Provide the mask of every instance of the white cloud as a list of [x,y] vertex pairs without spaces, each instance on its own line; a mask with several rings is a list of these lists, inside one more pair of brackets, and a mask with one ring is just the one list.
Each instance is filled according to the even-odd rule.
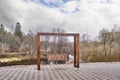
[[[101,29],[104,27],[108,29],[110,29],[112,28],[114,24],[116,24],[120,25],[120,0],[110,0],[110,3],[106,2],[109,0],[71,0],[65,3],[62,2],[62,0],[44,0],[49,4],[50,2],[54,2],[56,4],[60,4],[60,6],[55,8],[51,8],[42,4],[43,3],[38,3],[38,0],[35,0],[35,2],[33,2],[30,0],[0,0],[0,23],[2,23],[7,26],[8,26],[8,28],[13,24],[14,26],[17,21],[21,23],[23,32],[27,32],[29,29],[33,30],[33,32],[50,30],[51,28],[56,27],[61,27],[67,31],[68,32],[78,32],[82,34],[84,33],[88,33],[92,35],[92,36],[96,36],[100,29]],[[65,13],[61,12],[61,8],[62,9],[67,12],[70,12],[67,14],[63,14]],[[80,11],[73,12],[77,7]]]
[[70,1],[66,3],[61,6],[61,9],[65,12],[66,12],[70,13],[75,11],[78,6],[76,1]]

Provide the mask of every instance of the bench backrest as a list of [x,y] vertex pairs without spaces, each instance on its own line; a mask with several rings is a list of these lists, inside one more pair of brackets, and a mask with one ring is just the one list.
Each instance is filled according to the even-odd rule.
[[47,60],[50,61],[67,61],[67,54],[47,54]]

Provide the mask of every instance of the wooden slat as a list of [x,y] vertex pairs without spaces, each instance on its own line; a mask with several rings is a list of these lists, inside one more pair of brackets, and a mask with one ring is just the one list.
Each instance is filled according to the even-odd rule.
[[50,61],[67,61],[67,54],[47,54],[47,60]]

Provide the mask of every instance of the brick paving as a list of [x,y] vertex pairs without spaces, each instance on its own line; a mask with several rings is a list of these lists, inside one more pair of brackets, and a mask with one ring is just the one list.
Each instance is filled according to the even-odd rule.
[[56,65],[42,65],[42,67],[40,71],[37,70],[36,65],[28,65],[26,66],[22,65],[12,66],[0,67],[0,80],[120,80],[120,63],[81,63],[80,68],[74,68],[72,64],[66,64],[62,65],[64,64]]

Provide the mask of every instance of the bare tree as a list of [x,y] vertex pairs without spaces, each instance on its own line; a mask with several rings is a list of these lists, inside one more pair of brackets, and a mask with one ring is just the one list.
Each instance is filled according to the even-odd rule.
[[117,57],[118,55],[120,59],[120,27],[115,26],[113,29],[114,29],[114,36],[115,40],[114,41],[115,47],[114,52]]
[[36,53],[36,38],[32,31],[30,30],[29,29],[29,33],[25,36],[22,44],[21,45],[20,51],[24,51],[25,53],[30,54]]
[[103,28],[100,32],[99,34],[99,38],[103,46],[103,50],[106,57],[107,59],[107,34],[109,31],[108,30]]
[[114,29],[109,33],[108,33],[107,37],[108,37],[107,41],[109,48],[108,54],[110,55],[108,55],[110,59],[111,57],[111,53],[112,49],[114,46],[114,31],[115,33]]
[[[66,36],[54,36],[53,39],[53,43],[52,50],[55,54],[56,53],[66,52],[66,49],[68,40]],[[51,32],[58,33],[65,33],[65,30],[60,28],[53,28]]]

